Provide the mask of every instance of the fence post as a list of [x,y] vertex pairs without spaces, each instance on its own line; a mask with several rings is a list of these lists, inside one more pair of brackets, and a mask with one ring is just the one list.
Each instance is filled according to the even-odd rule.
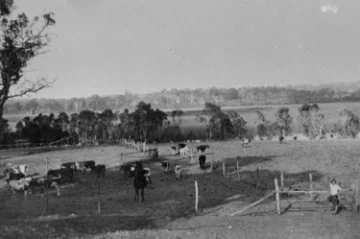
[[98,179],[98,214],[102,213],[101,212],[100,197],[100,182]]
[[277,178],[274,179],[275,188],[276,204],[277,214],[279,215],[281,214],[280,207],[280,198],[279,187]]
[[284,186],[284,176],[283,172],[281,172],[280,179],[281,180],[280,183],[280,189],[283,190]]
[[359,211],[358,198],[359,194],[358,193],[358,187],[355,183],[354,192],[354,198],[355,196],[354,201],[355,205],[354,206],[354,210],[357,215]]
[[49,195],[48,197],[48,157],[46,157],[46,180],[45,184],[46,192],[46,213],[48,213]]
[[314,199],[313,190],[314,192],[313,182],[312,173],[309,173],[310,187],[310,197],[312,201]]
[[195,211],[197,214],[198,210],[198,183],[195,179]]
[[213,172],[213,160],[211,160],[211,172]]
[[259,167],[257,167],[256,172],[256,187],[257,189],[260,185],[260,178]]
[[239,167],[239,161],[237,161],[236,168],[237,166],[237,170],[238,180],[240,180],[240,176]]
[[223,176],[226,177],[226,171],[225,164],[225,160],[223,160]]

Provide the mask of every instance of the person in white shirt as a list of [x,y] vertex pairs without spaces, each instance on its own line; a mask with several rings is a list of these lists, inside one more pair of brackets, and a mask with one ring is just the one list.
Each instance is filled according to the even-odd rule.
[[335,179],[332,179],[330,183],[330,192],[329,201],[332,202],[332,210],[335,210],[337,213],[340,202],[338,198],[338,194],[341,190],[342,192],[342,188],[337,184]]

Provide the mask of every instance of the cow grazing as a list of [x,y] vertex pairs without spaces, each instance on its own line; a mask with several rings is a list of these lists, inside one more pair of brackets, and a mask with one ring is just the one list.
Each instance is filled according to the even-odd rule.
[[180,154],[179,153],[176,146],[170,146],[173,154],[174,155]]
[[181,157],[185,157],[187,153],[188,154],[190,151],[190,150],[188,146],[186,146],[184,147],[179,150],[180,152]]
[[7,180],[7,183],[8,185],[11,189],[14,195],[16,192],[17,191],[23,191],[25,199],[27,199],[29,189],[30,185],[30,180],[29,180],[26,178],[22,178],[18,180]]
[[175,174],[177,179],[180,179],[181,177],[181,166],[180,165],[176,165],[175,168]]
[[131,163],[125,163],[127,164],[122,164],[120,168],[120,170],[123,170],[124,174],[124,180],[127,177],[133,177],[135,174],[135,164]]
[[26,199],[28,194],[28,190],[30,186],[30,181],[33,179],[30,177],[24,177],[26,176],[22,173],[16,171],[11,168],[9,170],[9,168],[4,170],[5,178],[5,180],[10,188],[13,194],[14,194],[18,191],[23,191],[25,199]]
[[22,178],[24,178],[27,176],[24,173],[20,172],[17,168],[11,167],[12,168],[7,168],[4,170],[4,174],[5,178],[7,178],[9,180],[18,180]]
[[55,178],[47,178],[46,176],[40,178],[34,179],[31,181],[30,182],[30,194],[33,194],[35,188],[40,188],[40,192],[42,197],[44,196],[44,192],[45,188],[49,188],[53,187],[55,188],[57,192],[57,196],[60,196],[60,189],[59,185],[61,177]]
[[295,142],[297,140],[297,136],[294,136],[293,139]]
[[59,178],[60,176],[60,181],[58,182],[65,183],[69,183],[73,182],[74,172],[71,168],[59,168],[61,169],[49,170],[47,174],[47,175],[50,179],[55,178]]
[[84,163],[84,167],[88,169],[89,169],[93,168],[96,164],[95,165],[95,161],[91,160],[87,161],[83,161]]
[[60,167],[63,168],[69,168],[71,169],[76,173],[78,169],[76,162],[65,162],[67,163],[62,163]]
[[150,175],[151,177],[151,169],[147,167],[145,167],[144,169],[143,167],[145,178],[146,176],[147,184],[151,184],[152,183],[151,179]]
[[88,161],[82,161],[75,163],[77,169],[82,171],[83,173],[84,175],[86,171],[91,171],[92,168],[96,165],[95,162],[96,161],[90,160]]
[[242,146],[244,147],[249,144],[250,144],[251,140],[248,138],[243,138],[242,141]]
[[166,161],[162,161],[161,163],[162,167],[162,169],[163,167],[165,172],[169,172],[171,169],[170,162]]
[[135,201],[139,201],[139,190],[141,191],[141,195],[142,203],[144,200],[144,190],[147,185],[147,179],[145,175],[147,173],[146,169],[145,171],[141,162],[136,162],[135,170],[135,174],[133,184],[135,191],[134,199]]
[[27,170],[28,172],[27,168],[28,169],[27,165],[23,164],[22,165],[18,165],[14,166],[8,165],[8,167],[4,170],[12,170],[10,171],[14,174],[21,174],[25,176],[27,176]]
[[197,150],[199,153],[199,151],[203,153],[205,152],[207,148],[211,148],[210,147],[209,145],[199,145],[201,146],[197,146]]
[[149,156],[153,158],[157,158],[158,156],[158,149],[156,148],[150,148],[148,151]]
[[282,143],[283,143],[284,139],[284,137],[282,136],[279,137],[279,142]]
[[200,155],[199,158],[199,164],[201,169],[205,169],[206,157],[205,155]]

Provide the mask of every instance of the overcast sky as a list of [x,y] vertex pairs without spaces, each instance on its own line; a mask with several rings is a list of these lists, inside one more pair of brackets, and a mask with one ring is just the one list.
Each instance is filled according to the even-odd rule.
[[164,89],[179,88],[237,87],[258,85],[313,84],[360,80],[360,66],[360,0],[274,0],[103,0],[15,0],[18,10],[26,12],[31,16],[53,10],[57,22],[51,44],[50,52],[33,60],[27,70],[26,77],[32,79],[41,76],[58,79],[54,86],[39,93],[35,97],[77,97],[95,95],[119,94],[126,90],[136,93],[145,93]]

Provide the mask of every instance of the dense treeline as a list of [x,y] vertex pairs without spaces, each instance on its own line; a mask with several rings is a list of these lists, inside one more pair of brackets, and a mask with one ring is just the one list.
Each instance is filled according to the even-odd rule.
[[139,95],[128,93],[121,95],[100,97],[96,95],[91,97],[85,98],[59,99],[43,99],[17,100],[9,101],[5,106],[5,114],[26,114],[26,115],[42,113],[79,112],[83,110],[90,110],[100,112],[106,109],[111,109],[115,111],[122,111],[126,109],[134,110],[138,101],[144,101],[149,103],[154,107],[162,109],[174,109],[196,107],[201,107],[207,102],[219,104],[223,106],[246,105],[271,105],[294,104],[304,104],[308,102],[316,102],[320,103],[350,101],[360,101],[360,89],[353,91],[348,91],[337,89],[328,88],[315,90],[311,90],[299,88],[283,87],[253,87],[249,88],[241,88],[237,89],[233,88],[225,89],[212,88],[208,89],[182,90],[164,90],[160,92],[143,95]]
[[349,110],[345,109],[341,110],[338,116],[338,123],[331,129],[325,127],[325,116],[317,104],[304,104],[299,107],[297,115],[290,115],[290,108],[280,107],[275,114],[275,122],[269,122],[261,111],[257,111],[257,118],[255,122],[255,132],[250,132],[245,121],[237,111],[223,111],[219,105],[212,103],[206,102],[202,111],[197,114],[196,119],[204,126],[201,130],[191,131],[185,136],[181,128],[181,122],[182,110],[175,110],[168,114],[158,109],[154,109],[150,104],[140,101],[132,112],[127,109],[119,113],[107,109],[99,113],[91,110],[83,110],[78,113],[68,114],[62,112],[57,115],[52,114],[39,114],[34,118],[25,117],[17,123],[13,132],[8,125],[4,132],[4,136],[0,141],[2,147],[18,145],[32,146],[51,145],[90,145],[116,142],[122,138],[130,139],[140,142],[164,142],[201,139],[205,140],[221,140],[233,138],[253,138],[257,135],[261,140],[288,136],[293,134],[291,124],[296,116],[302,128],[302,133],[310,139],[322,138],[328,133],[337,134],[343,137],[357,137],[360,130],[360,122],[359,117]]
[[[25,141],[26,146],[57,145],[66,145],[83,144],[88,145],[115,142],[121,138],[133,139],[139,141],[149,141],[159,140],[163,137],[164,133],[173,134],[172,132],[164,132],[166,128],[170,127],[170,122],[168,122],[166,113],[158,109],[153,109],[150,104],[141,101],[136,105],[136,109],[131,113],[127,108],[121,113],[115,113],[111,110],[107,109],[100,113],[89,110],[83,110],[78,113],[74,113],[70,115],[62,112],[56,116],[51,113],[50,115],[40,114],[33,118],[27,117],[24,118],[16,124],[14,133],[7,124],[4,136],[0,141],[2,145],[22,145]],[[172,139],[172,137],[167,138]]]

